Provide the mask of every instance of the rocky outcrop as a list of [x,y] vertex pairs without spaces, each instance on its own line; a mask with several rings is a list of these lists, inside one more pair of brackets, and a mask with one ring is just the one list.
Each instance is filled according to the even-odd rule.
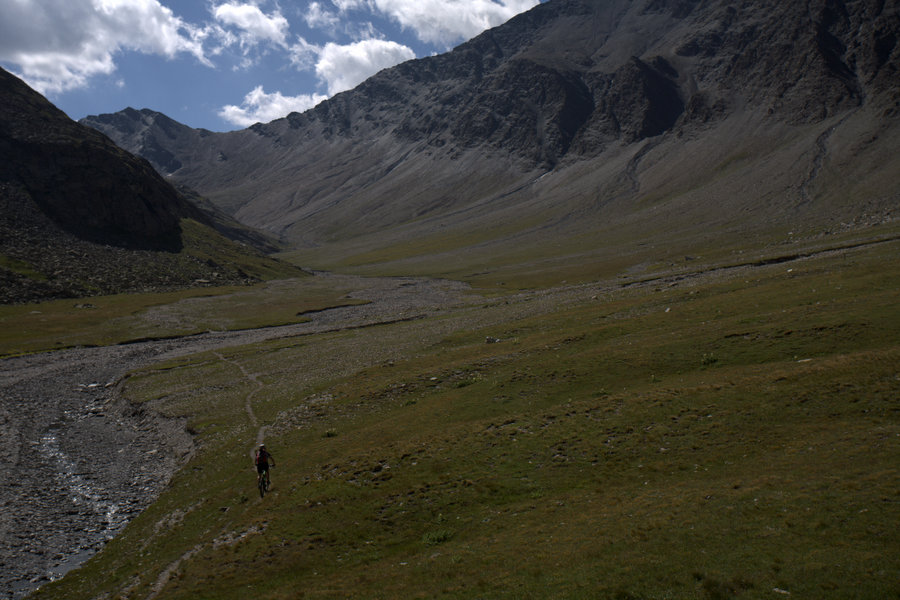
[[82,122],[115,140],[119,146],[131,153],[137,154],[148,160],[160,173],[167,175],[175,172],[184,165],[178,156],[182,155],[192,147],[203,143],[203,139],[211,133],[201,129],[194,129],[179,123],[161,113],[147,109],[138,110],[127,108],[117,113],[100,115],[86,119]]

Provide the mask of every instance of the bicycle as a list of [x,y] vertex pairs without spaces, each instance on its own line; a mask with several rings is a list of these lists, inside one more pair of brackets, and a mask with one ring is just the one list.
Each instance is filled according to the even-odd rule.
[[267,468],[258,478],[258,488],[261,498],[263,498],[265,494],[269,490],[270,484],[269,469]]

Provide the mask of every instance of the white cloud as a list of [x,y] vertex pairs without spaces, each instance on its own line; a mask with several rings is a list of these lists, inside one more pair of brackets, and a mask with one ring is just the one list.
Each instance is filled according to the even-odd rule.
[[326,88],[329,96],[350,89],[381,70],[416,57],[414,51],[408,47],[392,41],[373,39],[367,39],[344,45],[328,43],[323,46],[313,45],[300,36],[297,43],[291,47],[291,61],[299,71],[314,68],[319,80]]
[[258,122],[268,122],[283,117],[292,112],[302,112],[313,107],[327,97],[317,94],[293,96],[283,96],[279,91],[269,94],[265,93],[262,86],[259,86],[246,95],[241,106],[229,105],[222,108],[218,114],[225,120],[237,126],[246,127]]
[[540,0],[369,0],[378,10],[398,22],[402,27],[411,29],[421,41],[446,46],[456,42],[474,37],[485,30],[502,24],[514,16],[537,5]]
[[229,2],[213,7],[212,13],[216,21],[224,25],[234,27],[240,30],[239,38],[241,46],[246,49],[262,43],[269,42],[286,48],[289,23],[278,10],[269,15],[265,14],[259,7],[253,4],[242,4],[235,2]]
[[324,29],[329,32],[335,32],[340,22],[338,14],[323,8],[321,3],[315,1],[310,3],[304,16],[304,19],[310,28],[317,28]]
[[58,92],[86,85],[88,78],[100,74],[111,74],[115,69],[114,55],[124,50],[130,50],[172,57],[180,53],[192,54],[203,63],[209,64],[202,47],[206,33],[174,16],[171,10],[155,0],[93,0],[89,1],[55,0],[4,0],[0,5],[0,60],[17,65],[23,78],[33,87],[43,93]]
[[[248,70],[254,67],[281,68],[289,61],[298,70],[315,71],[321,90],[329,96],[354,87],[378,71],[416,57],[412,48],[387,39],[374,24],[388,18],[414,34],[425,43],[447,46],[473,36],[537,4],[539,0],[316,0],[295,5],[278,0],[192,0],[208,9],[205,22],[188,23],[167,7],[180,5],[173,0],[0,0],[0,61],[42,94],[54,94],[90,85],[92,77],[116,73],[118,59],[127,51],[166,57],[191,56],[207,67],[213,67],[212,58],[219,67]],[[313,106],[327,97],[316,93],[290,97],[256,88],[237,106],[224,106],[218,114],[235,125],[269,121]],[[336,43],[315,45],[292,33],[280,5],[291,6],[286,14],[305,19],[307,26],[328,33]],[[122,73],[115,76],[112,84],[126,90],[128,78],[145,74]]]
[[[330,10],[324,7],[322,2],[314,1],[309,4],[303,18],[309,28],[319,30],[330,37],[335,39],[348,38],[355,41],[385,37],[376,28],[372,22],[362,17],[362,13],[355,14],[351,17],[346,13],[349,9],[357,7],[344,2],[331,1],[337,10]],[[373,10],[367,10],[368,14],[373,14]]]
[[315,68],[317,76],[326,84],[329,96],[353,88],[370,76],[383,69],[414,58],[415,54],[410,48],[392,41],[368,39],[346,45],[329,43],[320,49]]
[[318,46],[308,42],[302,37],[298,37],[298,42],[290,47],[290,62],[299,70],[307,70],[313,68],[322,49]]
[[332,4],[333,4],[343,13],[349,10],[358,9],[365,7],[372,0],[331,0]]

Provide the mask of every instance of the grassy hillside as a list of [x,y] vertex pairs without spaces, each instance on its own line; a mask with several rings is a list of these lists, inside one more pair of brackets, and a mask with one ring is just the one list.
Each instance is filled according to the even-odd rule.
[[[261,598],[885,598],[900,595],[900,416],[896,411],[900,388],[900,244],[894,240],[787,262],[657,279],[622,278],[550,292],[508,297],[432,319],[284,340],[180,359],[131,376],[124,392],[133,402],[188,419],[199,449],[156,503],[82,568],[36,592],[36,598]],[[249,454],[261,432],[274,455],[273,491],[259,499]]]
[[71,298],[129,293],[162,292],[197,287],[245,285],[273,279],[304,277],[305,273],[294,265],[276,260],[251,246],[228,239],[210,227],[191,219],[181,219],[178,247],[167,250],[151,249],[131,249],[88,241],[61,230],[44,216],[32,214],[34,221],[17,229],[8,222],[0,223],[4,236],[0,239],[0,276],[5,284],[0,293],[0,302],[7,304],[44,301],[55,298]]

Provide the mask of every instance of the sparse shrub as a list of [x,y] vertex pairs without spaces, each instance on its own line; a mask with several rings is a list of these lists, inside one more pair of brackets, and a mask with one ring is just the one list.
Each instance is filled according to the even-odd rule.
[[452,538],[452,532],[445,529],[436,530],[428,532],[423,535],[422,540],[426,545],[438,545],[448,541]]

